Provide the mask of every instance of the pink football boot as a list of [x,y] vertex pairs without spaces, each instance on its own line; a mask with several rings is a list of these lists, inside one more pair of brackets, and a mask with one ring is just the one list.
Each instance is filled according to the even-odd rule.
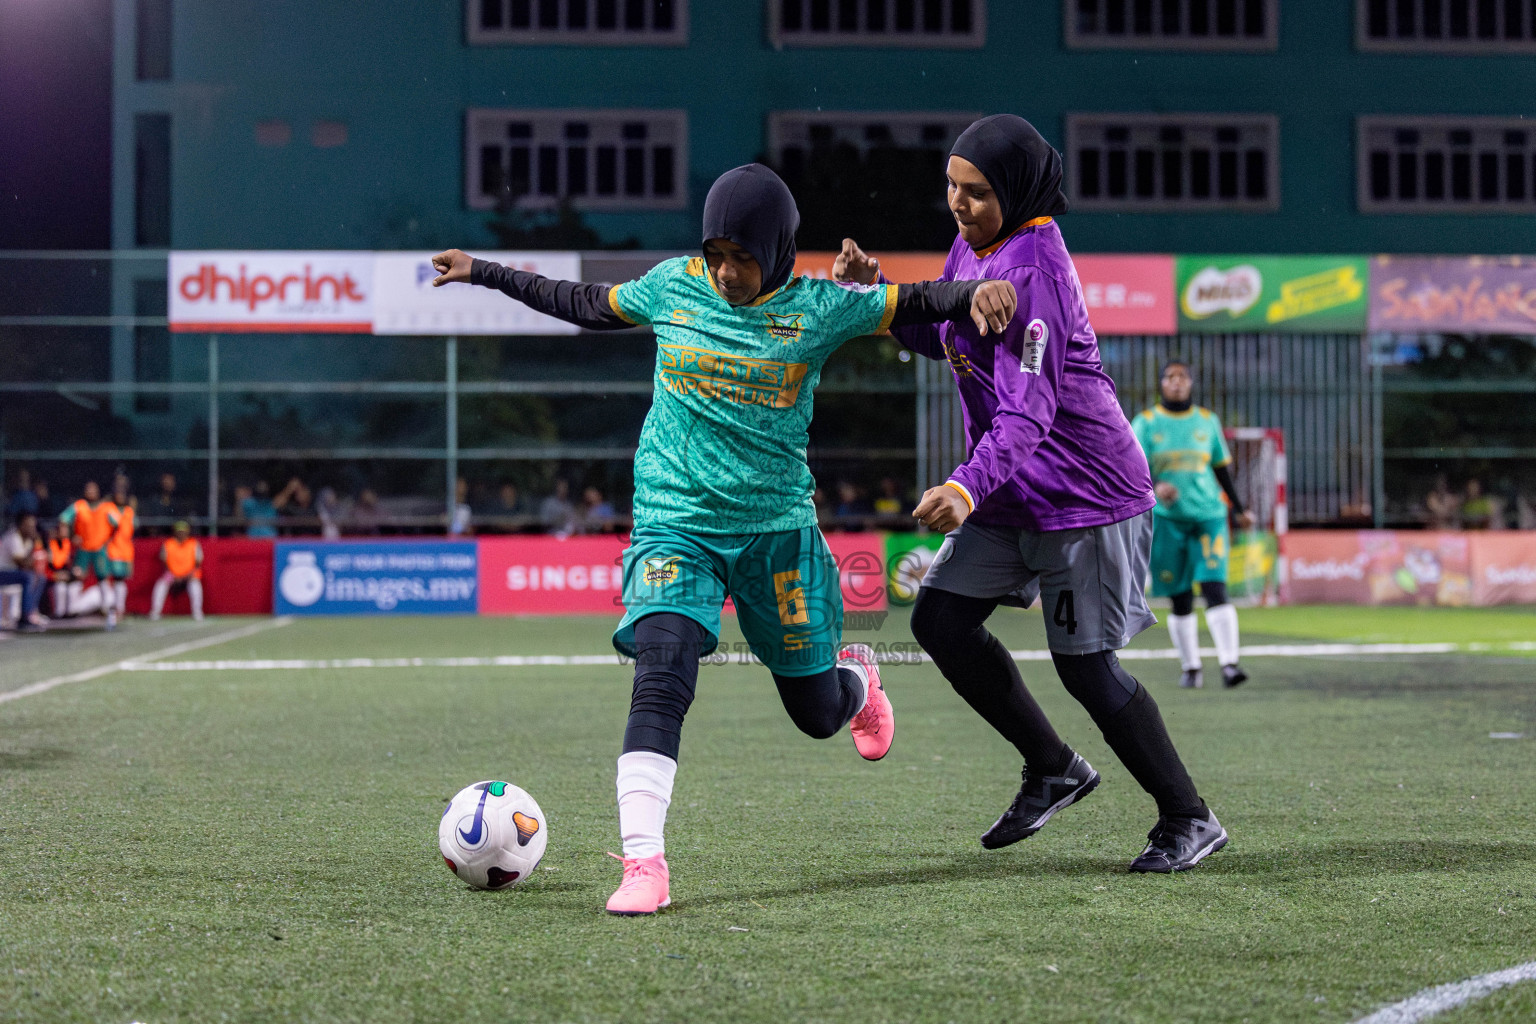
[[850,730],[859,754],[867,760],[879,760],[888,753],[894,737],[894,713],[881,682],[873,650],[865,644],[850,644],[839,654],[839,661],[850,662],[866,678],[867,696],[865,707],[851,721]]
[[607,902],[606,908],[609,913],[622,916],[637,916],[653,914],[670,904],[668,866],[662,853],[643,858],[620,857],[608,854],[623,863],[623,874],[620,886]]

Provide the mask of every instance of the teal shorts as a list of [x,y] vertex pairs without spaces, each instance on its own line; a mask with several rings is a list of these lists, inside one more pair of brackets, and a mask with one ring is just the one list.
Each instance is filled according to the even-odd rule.
[[107,570],[110,578],[120,581],[126,581],[132,578],[134,562],[128,561],[118,561],[109,559],[107,563]]
[[88,551],[81,548],[76,548],[73,555],[73,564],[82,574],[95,576],[98,581],[103,581],[110,578],[110,569],[105,547],[94,551]]
[[751,652],[779,676],[815,675],[837,664],[843,621],[843,605],[838,566],[817,527],[763,534],[699,534],[662,527],[637,527],[623,556],[623,599],[625,614],[613,636],[614,646],[624,655],[634,657],[634,623],[648,615],[669,611],[699,622],[709,633],[703,654],[713,653],[718,648],[721,609],[727,596],[735,602],[739,624]]
[[1183,521],[1155,515],[1150,558],[1153,597],[1167,597],[1191,591],[1195,582],[1226,582],[1228,575],[1228,560],[1230,545],[1227,517],[1223,515],[1203,520]]

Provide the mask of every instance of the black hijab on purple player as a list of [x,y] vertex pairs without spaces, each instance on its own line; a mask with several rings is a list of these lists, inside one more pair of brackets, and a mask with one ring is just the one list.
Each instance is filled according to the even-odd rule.
[[1028,221],[1044,216],[1053,216],[1067,212],[1069,203],[1061,188],[1063,173],[1062,158],[1027,120],[1012,114],[999,114],[982,118],[971,124],[957,139],[950,153],[971,163],[983,174],[996,193],[1003,212],[1001,231],[986,244],[991,245],[1011,234]]

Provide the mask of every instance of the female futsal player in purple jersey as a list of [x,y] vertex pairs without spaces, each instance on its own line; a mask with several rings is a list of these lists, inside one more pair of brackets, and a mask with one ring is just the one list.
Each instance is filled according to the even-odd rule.
[[[1103,368],[1081,287],[1054,216],[1066,211],[1060,155],[1021,117],[999,114],[975,122],[958,139],[947,162],[948,204],[959,229],[941,280],[1002,279],[1015,285],[1019,310],[1003,334],[983,336],[963,322],[896,328],[892,333],[913,352],[950,363],[961,396],[971,455],[942,485],[927,490],[913,514],[947,536],[913,607],[912,632],[959,694],[1024,755],[1023,785],[1010,807],[981,839],[991,849],[1025,839],[1098,785],[1099,774],[1060,738],[1025,687],[1014,660],[983,623],[1001,603],[1022,607],[1041,597],[1052,660],[1066,689],[1085,707],[1120,760],[1157,803],[1160,818],[1130,870],[1164,872],[1187,869],[1227,843],[1227,834],[1196,791],[1150,694],[1121,667],[1114,653],[1155,621],[1143,597],[1155,501],[1148,465]],[[834,267],[834,278],[867,284],[878,277],[878,265],[849,238]]]

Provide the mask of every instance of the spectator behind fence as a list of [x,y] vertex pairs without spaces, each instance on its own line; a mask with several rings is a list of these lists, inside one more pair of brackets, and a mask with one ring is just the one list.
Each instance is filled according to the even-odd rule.
[[544,499],[540,506],[539,515],[541,524],[546,531],[557,536],[564,537],[575,533],[579,527],[578,512],[569,499],[569,485],[565,479],[556,480],[554,493]]
[[[37,555],[41,542],[37,529],[37,518],[33,512],[23,511],[17,515],[14,525],[0,537],[0,589],[18,585],[21,589],[21,605],[18,622],[22,630],[42,629],[48,620],[39,613],[38,607],[45,584],[44,578],[37,571]],[[0,607],[0,619],[4,618],[4,609]]]
[[273,500],[273,509],[290,522],[284,531],[288,534],[304,534],[311,532],[312,526],[310,522],[314,515],[313,494],[301,478],[293,475]]
[[468,501],[469,487],[466,478],[458,477],[455,483],[455,499],[449,518],[447,532],[449,536],[470,536],[474,533],[472,510]]
[[165,472],[160,476],[158,493],[141,506],[146,517],[173,521],[184,517],[189,513],[189,509],[177,493],[177,478],[173,473]]
[[1461,528],[1461,499],[1449,487],[1447,477],[1443,474],[1438,474],[1435,479],[1434,485],[1424,500],[1426,524],[1430,530],[1456,530]]
[[[500,485],[495,503],[492,507],[490,514],[502,520],[516,520],[526,515],[527,511],[520,493],[514,484],[507,482]],[[501,522],[500,527],[504,529],[515,529],[518,524],[511,522]]]
[[[270,494],[270,487],[265,479],[258,479],[251,490],[243,499],[239,499],[240,518],[245,522],[246,536],[255,539],[269,539],[277,537],[276,519],[277,515],[277,508]],[[237,488],[237,499],[241,489]]]
[[884,517],[900,516],[907,511],[907,504],[902,498],[899,481],[892,477],[886,477],[881,480],[880,487],[880,495],[873,503],[874,512],[878,515]]
[[616,524],[616,512],[612,504],[605,499],[600,489],[594,486],[589,486],[583,490],[581,517],[581,531],[588,534],[613,532]]
[[30,472],[25,468],[18,470],[15,479],[15,488],[5,503],[5,520],[14,524],[22,514],[30,514],[34,516],[38,514],[38,498],[32,487]]
[[51,496],[49,486],[46,480],[38,479],[33,484],[32,489],[36,499],[36,514],[40,522],[47,522],[58,517],[60,510]]
[[328,486],[321,489],[316,500],[315,510],[319,520],[322,538],[329,540],[338,539],[341,535],[342,506],[335,489]]
[[381,513],[376,492],[371,489],[363,489],[352,509],[348,524],[348,533],[361,536],[376,536],[380,534]]
[[167,598],[173,589],[184,590],[188,593],[193,620],[201,621],[203,617],[203,592],[201,580],[202,574],[203,552],[199,541],[191,536],[190,525],[183,520],[175,524],[172,536],[163,541],[158,557],[164,569],[153,587],[151,621],[160,620]]
[[1474,478],[1467,481],[1466,488],[1466,497],[1461,508],[1462,526],[1468,530],[1495,530],[1504,529],[1503,501],[1496,496],[1484,491],[1480,480]]

